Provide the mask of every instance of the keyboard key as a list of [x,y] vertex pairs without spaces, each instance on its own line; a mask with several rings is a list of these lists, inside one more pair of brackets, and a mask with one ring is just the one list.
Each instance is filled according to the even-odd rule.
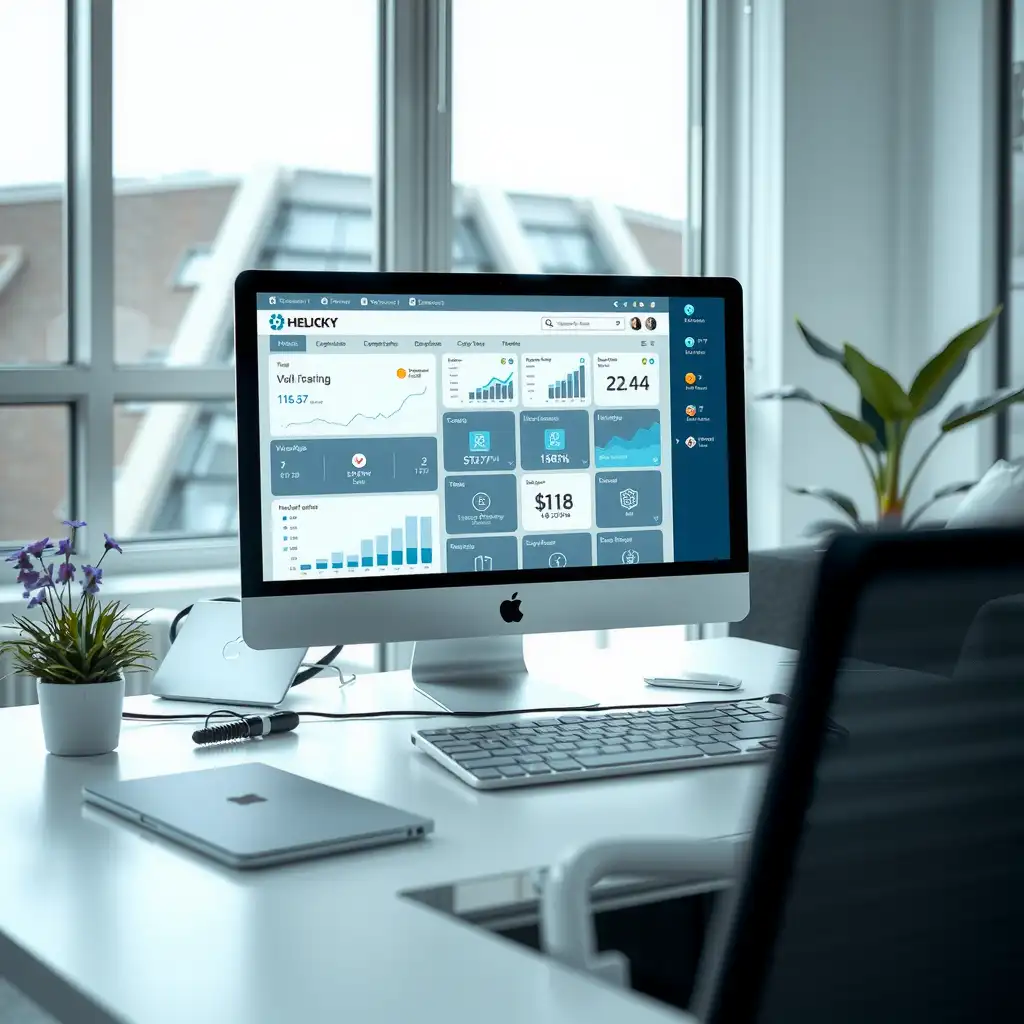
[[569,759],[564,761],[551,762],[549,765],[553,772],[558,773],[577,771],[581,768],[580,761]]
[[634,742],[626,745],[626,749],[629,751],[636,751],[649,750],[653,749],[651,743],[645,742]]
[[501,777],[501,773],[496,768],[479,768],[475,769],[470,769],[471,773],[480,779],[495,779]]
[[522,753],[530,753],[545,754],[550,752],[551,748],[549,745],[541,743],[532,743],[522,749]]
[[450,756],[457,757],[460,755],[473,752],[474,753],[481,752],[481,748],[474,744],[443,745],[437,744],[438,748]]
[[527,774],[531,776],[535,775],[552,774],[552,770],[548,765],[541,763],[533,763],[523,766]]
[[778,721],[765,721],[767,722],[738,723],[734,730],[739,739],[759,739],[777,735],[781,732],[782,722]]
[[606,754],[624,753],[626,750],[626,746],[621,744],[611,744],[601,748],[599,753]]
[[596,768],[622,766],[692,758],[703,756],[702,751],[695,746],[682,746],[661,750],[654,750],[594,755],[583,755],[578,758],[580,764],[587,768]]
[[515,760],[521,765],[525,766],[532,763],[544,763],[543,758],[540,754],[527,754],[518,756]]
[[507,777],[520,777],[525,775],[528,773],[522,767],[514,765],[512,766],[505,766],[500,769],[502,776]]
[[720,742],[714,743],[698,743],[700,750],[707,755],[716,756],[735,753],[740,753],[740,748],[728,743]]
[[466,768],[473,770],[478,767],[492,767],[496,768],[515,765],[517,760],[513,757],[489,757],[483,758],[456,759],[457,763]]

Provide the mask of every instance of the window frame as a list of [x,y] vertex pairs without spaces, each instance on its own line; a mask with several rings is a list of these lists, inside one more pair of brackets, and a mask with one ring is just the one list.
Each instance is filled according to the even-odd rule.
[[[94,548],[102,530],[113,530],[116,477],[114,431],[116,405],[134,402],[234,403],[234,368],[229,364],[173,366],[119,364],[115,357],[113,116],[114,0],[65,0],[66,123],[67,154],[64,204],[66,307],[68,326],[68,362],[4,366],[0,372],[0,406],[62,405],[69,408],[71,426],[68,514],[91,523],[78,537],[83,549]],[[450,0],[432,0],[411,4],[398,0],[378,0],[377,62],[380,90],[376,113],[379,159],[375,177],[374,235],[377,242],[376,266],[416,270],[448,270],[450,265],[450,119],[447,108],[450,89]],[[233,568],[238,564],[237,536],[125,538],[132,541],[131,572],[145,573]],[[0,544],[18,544],[35,538],[0,538]]]

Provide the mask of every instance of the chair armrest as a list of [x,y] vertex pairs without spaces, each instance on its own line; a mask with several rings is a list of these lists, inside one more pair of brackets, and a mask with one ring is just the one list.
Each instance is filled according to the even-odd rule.
[[622,987],[629,987],[629,963],[619,951],[598,952],[594,922],[590,909],[591,888],[605,877],[618,874],[634,874],[699,881],[730,881],[737,878],[746,853],[747,837],[730,837],[716,840],[695,840],[660,838],[600,841],[570,853],[551,865],[541,896],[540,934],[542,951],[566,965],[594,974]]

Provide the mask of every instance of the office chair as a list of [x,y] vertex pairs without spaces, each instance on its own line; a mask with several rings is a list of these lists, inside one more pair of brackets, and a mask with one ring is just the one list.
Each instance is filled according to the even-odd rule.
[[[552,870],[555,885],[542,907],[560,921],[542,924],[555,954],[621,982],[627,972],[615,955],[583,948],[561,900],[578,882],[571,865],[586,861],[608,874],[629,870],[717,878],[735,867],[736,883],[722,900],[706,942],[691,1008],[703,1024],[781,1024],[807,1020],[838,1024],[926,1019],[931,1024],[978,1019],[1024,1019],[1020,966],[1024,961],[1024,535],[1024,530],[977,530],[837,538],[822,561],[787,714],[755,827],[747,843],[615,842],[618,860],[591,848]],[[927,663],[929,651],[945,652],[951,617],[964,640],[950,672],[925,672],[896,666]],[[866,631],[874,649],[893,653],[889,664],[852,661],[849,652],[863,650]],[[964,637],[961,615],[968,604],[974,615]]]

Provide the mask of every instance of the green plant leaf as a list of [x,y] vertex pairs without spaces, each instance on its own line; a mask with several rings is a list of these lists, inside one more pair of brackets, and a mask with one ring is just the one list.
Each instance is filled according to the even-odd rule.
[[817,486],[805,487],[791,487],[787,488],[794,494],[818,497],[828,502],[846,515],[853,523],[860,524],[859,512],[854,501],[845,495],[829,488]]
[[885,422],[876,409],[862,395],[861,400],[860,418],[875,431],[875,441],[870,445],[875,452],[882,453],[886,451],[885,441],[886,433]]
[[1002,310],[1002,306],[998,306],[991,314],[966,328],[949,341],[944,348],[925,364],[917,374],[910,388],[909,395],[917,415],[923,415],[936,407],[962,372],[972,351],[985,337]]
[[942,432],[947,433],[960,427],[988,416],[1024,399],[1024,388],[1008,387],[982,398],[969,402],[959,404],[948,413],[942,422],[941,427]]
[[969,490],[975,485],[976,481],[962,482],[947,485],[936,490],[933,495],[914,511],[905,521],[905,527],[910,528],[919,522],[924,512],[943,499]]
[[852,345],[847,342],[844,346],[844,367],[857,384],[863,397],[887,423],[913,418],[914,410],[909,398],[897,381],[889,372],[871,361]]
[[824,341],[808,328],[797,317],[796,325],[808,346],[816,355],[836,362],[842,365],[844,361],[843,351]]
[[823,409],[844,432],[860,444],[874,447],[878,439],[874,429],[868,424],[818,399],[803,387],[787,386],[779,389],[763,393],[755,397],[759,400],[769,399],[801,401],[816,405]]
[[804,536],[813,537],[832,536],[839,533],[858,532],[858,528],[846,521],[834,520],[818,520],[808,525],[802,532]]

